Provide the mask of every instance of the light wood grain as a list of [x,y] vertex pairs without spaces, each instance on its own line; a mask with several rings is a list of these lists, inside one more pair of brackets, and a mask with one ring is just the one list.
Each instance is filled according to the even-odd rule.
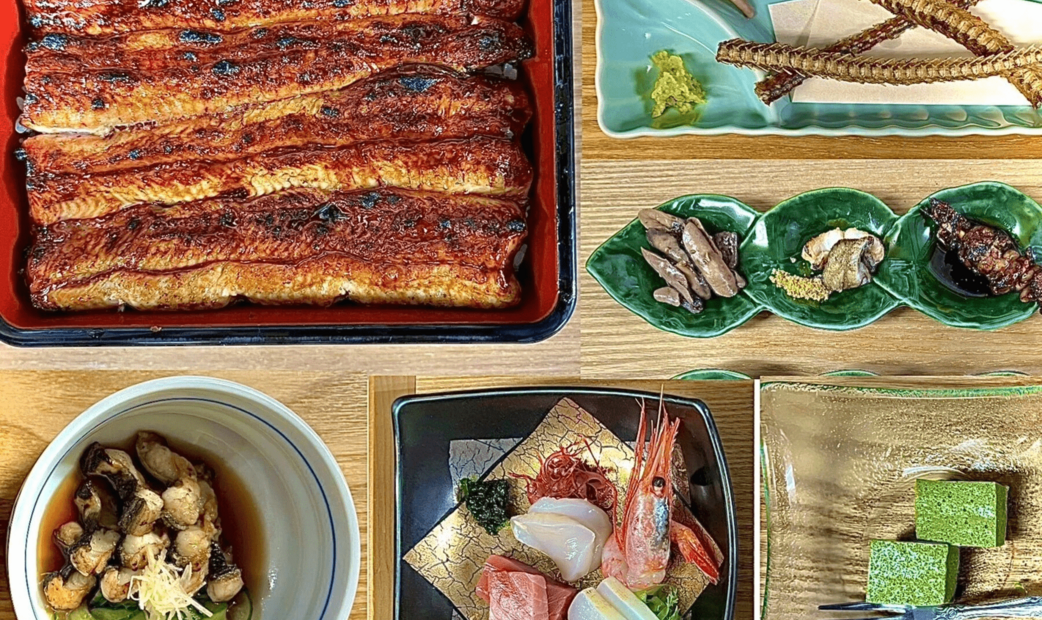
[[[75,417],[97,401],[130,385],[172,374],[167,372],[13,371],[0,371],[0,530],[6,533],[15,497],[21,484],[36,460],[56,434]],[[302,417],[326,442],[342,470],[355,502],[362,539],[362,566],[368,565],[366,537],[368,526],[366,452],[367,385],[365,376],[336,372],[266,372],[218,372],[205,374],[238,382],[260,390],[283,403]],[[5,543],[0,549],[0,620],[15,620],[6,575],[6,547]],[[361,620],[367,617],[367,573],[363,569],[355,602],[350,620]]]
[[191,372],[196,369],[221,370],[261,370],[270,369],[324,371],[371,374],[408,374],[412,373],[469,375],[487,373],[506,374],[579,373],[580,326],[577,315],[559,334],[542,343],[527,345],[402,345],[210,347],[65,348],[25,349],[0,344],[0,369],[38,369],[175,370]]
[[914,138],[805,137],[801,138],[766,136],[749,137],[730,135],[709,137],[687,136],[668,138],[641,138],[622,140],[610,138],[601,131],[597,122],[597,101],[595,85],[596,59],[596,16],[594,0],[582,0],[583,14],[589,16],[582,25],[583,84],[582,97],[586,111],[582,125],[585,160],[619,159],[634,160],[703,158],[708,159],[868,159],[918,158],[941,159],[1030,159],[1042,157],[1042,136],[972,136],[957,138],[924,137]]
[[[615,302],[583,269],[581,274],[582,368],[583,378],[667,378],[695,368],[726,368],[758,377],[764,375],[814,375],[841,369],[862,369],[889,375],[958,375],[1005,370],[1042,374],[1042,360],[1036,344],[1042,340],[1042,316],[994,333],[949,328],[913,310],[900,308],[869,327],[849,332],[826,332],[798,326],[774,315],[763,314],[725,336],[705,340],[685,338],[657,330]],[[943,188],[984,180],[1006,181],[1035,198],[1042,198],[1042,169],[1038,162],[990,160],[974,161],[711,161],[699,160],[681,163],[661,161],[639,162],[587,161],[583,163],[584,205],[580,260],[583,265],[595,248],[633,219],[640,208],[652,207],[677,196],[693,193],[716,193],[734,196],[762,211],[798,193],[823,187],[848,186],[873,193],[901,214],[929,195]]]
[[[661,387],[669,394],[703,399],[711,410],[723,441],[734,488],[739,522],[740,557],[738,601],[736,620],[746,620],[752,617],[753,566],[752,562],[753,522],[753,415],[752,382],[680,382],[634,381],[594,382],[560,376],[524,379],[516,377],[415,378],[415,393],[432,393],[470,389],[535,385],[576,386],[608,386],[657,392]],[[381,407],[370,411],[370,454],[373,485],[378,480],[394,480],[396,464],[393,445],[393,430],[382,418],[390,418],[390,403],[408,388],[401,378],[374,377],[370,389],[381,396],[373,402]],[[372,574],[372,598],[393,597],[394,570],[380,562],[381,568]],[[374,529],[370,544],[373,557],[394,557],[394,530],[387,531]],[[395,507],[393,502],[381,501],[371,505],[370,521],[374,523],[395,523]],[[392,620],[392,610],[386,605],[373,603],[372,611],[380,610],[380,615],[372,614],[369,620]]]

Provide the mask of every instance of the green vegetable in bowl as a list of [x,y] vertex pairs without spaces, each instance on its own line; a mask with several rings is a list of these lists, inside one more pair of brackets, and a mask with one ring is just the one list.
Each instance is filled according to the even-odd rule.
[[681,620],[681,616],[679,608],[679,599],[675,589],[662,586],[658,587],[636,593],[637,597],[654,613],[659,620]]
[[655,53],[651,58],[653,65],[659,69],[659,75],[654,85],[651,96],[655,104],[652,114],[654,118],[661,116],[670,106],[682,114],[690,112],[696,104],[702,104],[707,102],[705,90],[687,69],[682,58],[663,50]]
[[457,497],[458,501],[463,502],[479,524],[491,535],[498,535],[499,531],[510,521],[507,511],[509,488],[509,482],[503,479],[497,480],[480,481],[476,478],[465,478],[460,481]]

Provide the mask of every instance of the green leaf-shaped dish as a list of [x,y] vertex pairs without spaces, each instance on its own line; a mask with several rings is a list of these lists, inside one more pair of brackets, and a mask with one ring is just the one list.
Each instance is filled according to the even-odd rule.
[[874,281],[857,289],[835,293],[824,303],[793,299],[769,281],[774,269],[800,274],[799,265],[809,266],[800,257],[803,246],[812,238],[833,228],[855,228],[872,233],[883,239],[898,217],[882,202],[872,195],[852,189],[830,188],[802,194],[780,204],[762,216],[740,248],[740,271],[750,281],[746,291],[756,302],[785,318],[805,326],[838,331],[854,329],[870,324],[895,308],[900,303]]
[[[655,301],[653,291],[666,285],[641,256],[641,248],[652,249],[647,241],[644,227],[638,220],[634,220],[593,252],[586,264],[587,270],[615,300],[659,329],[689,337],[709,338],[721,335],[743,324],[761,311],[761,307],[744,294],[729,298],[714,297],[706,302],[704,311],[698,315]],[[660,210],[682,217],[698,217],[710,233],[725,231],[736,232],[743,241],[760,214],[735,198],[713,195],[693,195],[678,198],[659,206]]]
[[878,282],[902,302],[949,326],[986,330],[1003,328],[1031,317],[1038,307],[1034,304],[1022,303],[1016,292],[997,297],[968,297],[951,290],[934,275],[929,262],[935,243],[933,232],[935,225],[919,212],[932,197],[948,202],[962,214],[1007,231],[1016,238],[1022,250],[1030,247],[1042,258],[1042,206],[1018,190],[1002,183],[985,182],[941,191],[927,199],[900,218],[887,238],[888,256],[879,269]]
[[672,377],[672,380],[701,381],[751,381],[752,377],[744,373],[723,369],[698,369],[682,373]]

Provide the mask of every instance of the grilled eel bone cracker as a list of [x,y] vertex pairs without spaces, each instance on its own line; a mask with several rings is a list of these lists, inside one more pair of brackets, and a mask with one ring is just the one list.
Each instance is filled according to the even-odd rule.
[[[974,105],[1026,105],[1026,97],[1001,76],[981,80],[934,84],[921,84],[900,86],[845,83],[815,78],[809,79],[793,92],[793,102],[835,103]],[[895,19],[892,13],[865,0],[831,0],[821,4],[813,20],[797,33],[792,27],[777,31],[778,40],[783,43],[818,48],[827,48],[840,39]],[[984,0],[970,10],[1004,35],[1018,48],[1042,43],[1042,33],[1037,26],[1042,20],[1042,5],[1022,0]],[[919,27],[907,29],[895,40],[889,40],[862,54],[876,58],[917,58],[970,57],[971,53],[961,45],[938,33]],[[802,5],[815,4],[817,0],[795,0],[791,2],[772,5],[770,9],[776,28],[779,23],[790,24],[789,15],[796,13]],[[962,2],[957,6],[964,6],[970,3]]]
[[307,188],[344,191],[380,187],[446,192],[452,194],[474,193],[519,198],[527,196],[533,177],[533,168],[517,142],[497,138],[475,137],[468,139],[414,143],[402,142],[371,142],[336,149],[316,148],[269,153],[225,163],[180,162],[94,175],[68,174],[31,180],[29,192],[30,214],[35,223],[46,225],[62,220],[99,217],[136,205],[172,205],[216,197],[256,197],[294,188]]
[[298,189],[247,201],[211,200],[170,208],[135,207],[99,219],[63,221],[36,231],[26,272],[35,306],[51,310],[82,310],[127,307],[166,310],[222,307],[240,298],[267,304],[298,303],[329,305],[342,299],[370,303],[390,303],[489,308],[507,307],[520,301],[520,287],[513,274],[513,260],[526,235],[523,203],[481,196],[457,196],[384,190],[345,193]]

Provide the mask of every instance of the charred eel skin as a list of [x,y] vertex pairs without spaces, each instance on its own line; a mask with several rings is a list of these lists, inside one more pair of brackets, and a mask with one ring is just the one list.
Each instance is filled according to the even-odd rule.
[[247,157],[282,148],[314,146],[340,147],[367,141],[399,139],[408,140],[455,139],[481,135],[510,138],[520,134],[532,115],[529,98],[517,82],[466,75],[432,66],[420,66],[383,73],[337,91],[302,96],[215,115],[208,115],[159,127],[119,130],[107,136],[76,134],[35,134],[22,142],[30,177],[64,173],[95,174],[187,160],[219,162]]
[[94,36],[136,31],[176,28],[223,31],[270,26],[280,23],[299,21],[337,21],[396,14],[435,14],[465,16],[481,15],[509,20],[517,19],[523,8],[524,0],[310,0],[306,2],[294,0],[93,0],[86,2],[79,0],[24,0],[28,21],[35,38],[47,34],[84,35]]
[[293,190],[246,201],[206,200],[171,208],[140,206],[93,220],[66,221],[38,229],[29,256],[27,276],[34,305],[46,310],[81,310],[128,307],[140,309],[173,310],[222,307],[238,299],[270,304],[301,303],[327,305],[346,299],[366,303],[428,304],[460,307],[503,308],[519,302],[520,289],[512,271],[515,254],[526,236],[525,208],[522,202],[479,196],[458,196],[391,190],[336,192]]
[[166,124],[207,114],[223,113],[236,107],[283,100],[298,96],[342,89],[377,73],[403,65],[431,64],[459,71],[476,71],[496,65],[524,60],[532,55],[531,46],[518,24],[483,18],[473,23],[462,18],[424,15],[405,15],[344,22],[289,24],[267,29],[223,34],[177,31],[142,33],[102,39],[66,39],[62,45],[46,44],[47,39],[28,47],[25,106],[20,121],[26,127],[44,133],[76,131],[105,135],[115,128],[143,124]]
[[245,199],[295,188],[308,188],[344,191],[381,187],[388,187],[455,194],[473,193],[518,198],[527,196],[533,177],[533,170],[518,142],[497,138],[475,137],[470,139],[412,143],[404,142],[372,142],[334,149],[319,147],[266,153],[253,157],[222,163],[196,162],[177,162],[140,169],[130,169],[101,174],[65,174],[31,181],[28,192],[31,218],[38,224],[48,225],[61,220],[99,217],[139,204],[171,205],[218,197]]

